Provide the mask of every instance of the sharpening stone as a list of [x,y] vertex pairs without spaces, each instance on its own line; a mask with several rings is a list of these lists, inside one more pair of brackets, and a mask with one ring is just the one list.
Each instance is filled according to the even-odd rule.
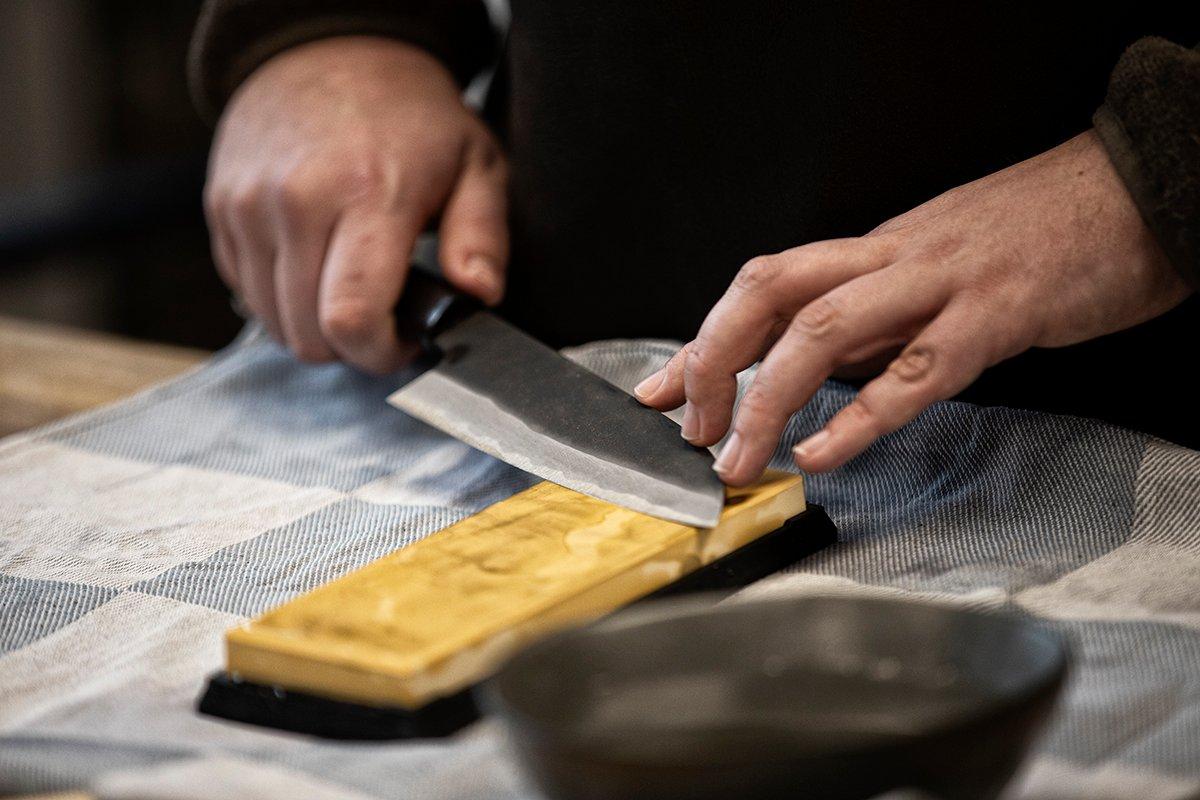
[[212,679],[199,705],[202,713],[334,738],[377,739],[446,735],[478,717],[469,688],[491,675],[516,649],[564,627],[582,624],[643,598],[685,591],[733,589],[779,569],[835,540],[836,530],[820,508],[806,505],[801,476],[770,472],[758,485],[730,490],[718,526],[707,530],[647,516],[545,481],[272,610],[226,633],[226,667]]

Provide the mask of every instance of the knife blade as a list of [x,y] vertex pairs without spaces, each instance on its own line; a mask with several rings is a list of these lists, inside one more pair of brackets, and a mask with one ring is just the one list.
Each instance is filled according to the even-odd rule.
[[399,334],[421,342],[429,368],[387,398],[392,405],[490,455],[554,483],[644,513],[698,527],[715,527],[724,503],[724,486],[712,469],[712,454],[681,439],[679,426],[655,409],[645,407],[625,392],[488,311],[440,280],[416,268],[412,269],[396,314]]

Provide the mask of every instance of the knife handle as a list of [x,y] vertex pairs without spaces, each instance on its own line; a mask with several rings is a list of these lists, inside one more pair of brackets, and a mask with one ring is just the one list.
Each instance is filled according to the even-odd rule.
[[395,314],[398,336],[417,341],[426,352],[437,351],[433,340],[446,329],[480,308],[478,301],[456,289],[439,277],[414,266],[409,271]]

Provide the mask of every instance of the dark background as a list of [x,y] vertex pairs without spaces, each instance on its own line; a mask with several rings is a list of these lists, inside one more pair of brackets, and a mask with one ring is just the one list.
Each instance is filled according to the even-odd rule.
[[225,345],[241,326],[211,265],[201,206],[205,159],[211,133],[191,108],[185,77],[186,46],[201,0],[4,0],[0,5],[0,315],[48,321],[212,349]]

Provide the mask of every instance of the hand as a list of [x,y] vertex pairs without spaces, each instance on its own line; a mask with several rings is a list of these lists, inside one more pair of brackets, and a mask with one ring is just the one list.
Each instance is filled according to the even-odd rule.
[[886,369],[859,392],[857,398],[793,451],[798,467],[815,473],[835,468],[866,448],[875,439],[904,425],[931,403],[956,395],[988,367],[1029,348],[1066,346],[1141,323],[1174,307],[1189,294],[1140,217],[1095,134],[1090,131],[1032,159],[946,193],[858,238],[817,242],[748,262],[706,319],[696,338],[634,391],[643,402],[664,411],[685,404],[683,436],[698,445],[713,445],[730,429],[737,373],[761,359],[756,376],[744,395],[715,469],[726,483],[740,486],[755,480],[769,461],[789,417],[810,399],[824,380],[840,367],[903,348]]
[[506,165],[494,136],[462,102],[452,75],[434,58],[417,48],[384,38],[345,37],[319,41],[288,50],[265,63],[239,88],[220,121],[205,194],[205,204],[219,273],[273,335],[304,360],[315,362],[341,358],[369,372],[392,372],[416,354],[415,344],[398,340],[392,313],[403,287],[415,238],[439,211],[442,271],[451,283],[493,305],[502,297],[508,248],[505,201]]

